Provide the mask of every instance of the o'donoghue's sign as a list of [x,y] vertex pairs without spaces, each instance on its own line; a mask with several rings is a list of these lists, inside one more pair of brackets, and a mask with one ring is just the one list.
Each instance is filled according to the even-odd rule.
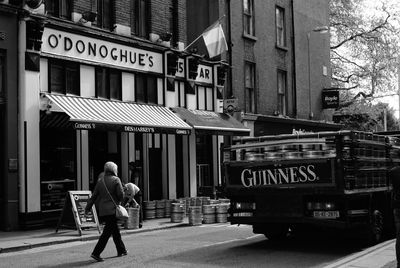
[[227,169],[229,173],[228,176],[229,185],[241,185],[247,188],[260,186],[264,186],[268,187],[273,186],[284,186],[306,184],[310,184],[333,183],[332,166],[331,160],[321,160],[319,161],[309,161],[301,164],[297,163],[287,164],[257,165],[251,166],[246,165],[244,166],[231,166]]
[[48,28],[45,28],[42,38],[42,52],[50,54],[63,56],[91,62],[106,64],[130,69],[158,73],[163,73],[162,54],[133,47],[107,41]]

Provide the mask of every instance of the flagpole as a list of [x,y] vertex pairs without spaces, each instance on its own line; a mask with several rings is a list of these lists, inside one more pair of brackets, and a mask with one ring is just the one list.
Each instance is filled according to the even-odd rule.
[[225,16],[225,14],[223,15],[215,22],[204,30],[203,31],[198,37],[187,46],[185,47],[183,51],[187,51],[185,50],[192,45],[199,39],[203,36],[203,34],[213,27],[222,20]]

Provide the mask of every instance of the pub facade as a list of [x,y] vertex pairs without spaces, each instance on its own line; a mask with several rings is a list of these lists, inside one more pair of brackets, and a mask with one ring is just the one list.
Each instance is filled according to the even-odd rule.
[[[220,158],[219,148],[223,142],[223,136],[248,135],[250,131],[233,117],[222,112],[222,101],[221,86],[217,86],[217,72],[222,63],[208,61],[198,55],[184,51],[184,44],[178,38],[175,47],[151,31],[148,39],[132,36],[128,26],[119,23],[115,17],[111,29],[104,29],[101,24],[106,22],[101,12],[96,12],[98,17],[94,20],[73,1],[69,18],[51,16],[45,2],[22,17],[19,23],[18,59],[19,65],[18,89],[19,125],[18,149],[19,213],[19,227],[28,228],[54,222],[60,215],[66,192],[70,190],[92,190],[106,161],[114,161],[118,166],[119,176],[123,183],[134,182],[143,190],[144,200],[172,199],[198,196],[202,189],[213,189],[221,183],[219,164]],[[134,181],[127,166],[132,161],[140,177]],[[112,7],[114,14],[124,8],[116,2]],[[162,7],[150,6],[151,10]]]

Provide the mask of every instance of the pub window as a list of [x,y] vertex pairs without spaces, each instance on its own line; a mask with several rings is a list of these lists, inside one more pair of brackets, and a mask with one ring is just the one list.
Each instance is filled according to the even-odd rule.
[[157,79],[156,77],[151,75],[141,74],[140,75],[139,73],[135,75],[135,98],[136,102],[155,104],[158,104],[157,85]]
[[114,69],[105,68],[101,67],[96,67],[95,73],[96,81],[96,97],[101,98],[117,100],[122,100],[122,90],[121,71]]
[[277,86],[278,100],[277,105],[278,103],[278,110],[279,114],[283,115],[287,115],[287,87],[286,76],[287,78],[286,72],[282,70],[278,70],[277,75]]
[[71,17],[71,2],[73,1],[67,0],[46,0],[45,3],[45,9],[47,13],[48,14],[52,16],[66,19],[70,19]]
[[244,34],[252,36],[255,36],[254,21],[254,1],[252,0],[243,0],[243,16],[244,30]]
[[113,7],[113,1],[111,0],[97,0],[97,21],[96,25],[101,28],[107,29],[111,29],[113,23],[112,19]]
[[137,36],[146,38],[147,36],[147,31],[148,11],[146,1],[147,0],[132,0],[131,23],[132,34],[136,35]]
[[285,20],[285,11],[284,9],[280,7],[276,7],[276,39],[277,45],[281,47],[285,47],[286,45],[286,39]]
[[255,113],[255,64],[250,62],[245,62],[245,112],[254,113]]
[[80,67],[78,63],[73,62],[54,59],[49,59],[49,79],[50,83],[49,88],[51,92],[63,94],[67,94],[80,95]]

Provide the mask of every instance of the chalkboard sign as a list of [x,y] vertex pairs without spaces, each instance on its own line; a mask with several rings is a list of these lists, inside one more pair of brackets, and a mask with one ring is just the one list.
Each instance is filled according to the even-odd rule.
[[89,213],[85,213],[86,204],[91,196],[91,191],[68,191],[67,196],[65,199],[64,206],[61,216],[57,225],[56,231],[57,233],[61,226],[66,227],[72,227],[74,224],[80,235],[82,235],[82,229],[87,228],[94,227],[98,229],[99,233],[101,232],[95,207],[94,205]]

